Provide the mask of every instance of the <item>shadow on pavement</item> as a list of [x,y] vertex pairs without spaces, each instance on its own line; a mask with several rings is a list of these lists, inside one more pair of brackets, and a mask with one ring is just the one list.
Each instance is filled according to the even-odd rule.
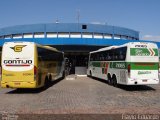
[[[145,85],[127,85],[129,86],[125,85],[117,85],[117,87],[115,87],[126,91],[155,91],[157,90],[152,87]],[[101,79],[93,77],[90,77],[94,80],[98,80],[96,81],[104,82],[102,83],[109,85],[110,86],[112,86],[108,84],[108,81]],[[112,87],[114,87],[113,85]]]
[[124,85],[118,85],[118,89],[119,88],[126,91],[155,91],[157,90],[149,86],[145,85],[132,85],[128,86]]
[[26,89],[28,88],[24,89],[15,89],[6,93],[7,94],[27,94],[40,93],[55,85],[61,81],[62,80],[64,79],[59,79],[51,82],[47,85],[43,87],[39,88],[32,88]]

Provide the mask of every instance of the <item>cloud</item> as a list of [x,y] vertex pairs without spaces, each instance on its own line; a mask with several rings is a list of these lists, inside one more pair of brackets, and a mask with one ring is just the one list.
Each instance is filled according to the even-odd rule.
[[141,37],[143,38],[141,39],[146,40],[156,41],[160,42],[160,36],[149,35],[145,35]]
[[103,25],[107,25],[107,22],[91,22],[91,24],[96,24]]

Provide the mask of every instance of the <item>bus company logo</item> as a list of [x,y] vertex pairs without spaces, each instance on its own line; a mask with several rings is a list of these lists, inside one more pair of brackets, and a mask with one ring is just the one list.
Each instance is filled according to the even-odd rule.
[[138,75],[147,74],[151,74],[151,72],[149,71],[138,71]]
[[145,51],[141,49],[136,49],[135,51],[135,55],[138,56],[149,56],[151,54],[147,51]]
[[16,45],[13,47],[9,47],[12,49],[16,52],[21,52],[23,47],[27,46],[25,45]]

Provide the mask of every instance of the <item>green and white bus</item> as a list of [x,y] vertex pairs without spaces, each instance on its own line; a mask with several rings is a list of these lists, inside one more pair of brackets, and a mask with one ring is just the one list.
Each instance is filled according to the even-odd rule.
[[143,42],[131,42],[120,46],[112,46],[103,48],[96,51],[90,52],[89,57],[88,67],[87,71],[87,75],[90,76],[102,79],[107,80],[110,85],[116,86],[117,84],[130,85],[141,85],[154,84],[158,84],[159,82],[158,72],[159,66],[159,58],[158,49],[157,45],[153,43]]

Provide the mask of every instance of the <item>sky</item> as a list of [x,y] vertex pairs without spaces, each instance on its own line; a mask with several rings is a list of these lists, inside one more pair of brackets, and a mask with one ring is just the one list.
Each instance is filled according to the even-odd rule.
[[97,23],[103,24],[105,23],[109,25],[118,26],[132,29],[140,32],[140,39],[158,41],[160,41],[160,0],[0,0],[0,28],[11,26],[28,24],[47,23],[55,23],[57,19],[61,23],[75,23],[78,21],[77,17],[79,12],[79,23],[94,23],[99,24]]

